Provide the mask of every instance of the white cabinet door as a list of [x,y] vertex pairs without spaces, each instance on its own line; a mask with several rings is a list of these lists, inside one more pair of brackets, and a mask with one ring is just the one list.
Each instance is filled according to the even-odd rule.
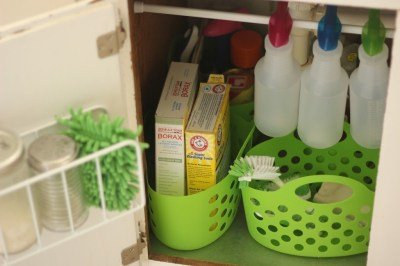
[[[52,123],[56,115],[65,115],[71,107],[76,108],[81,107],[89,109],[100,108],[104,109],[113,117],[120,116],[124,118],[128,127],[135,129],[136,123],[134,99],[133,78],[131,62],[127,1],[74,1],[61,0],[53,2],[35,1],[39,7],[49,3],[47,7],[34,9],[28,18],[25,12],[14,15],[10,14],[0,21],[0,127],[7,128],[21,135]],[[60,266],[81,265],[110,266],[121,265],[121,252],[126,248],[135,244],[139,236],[138,221],[144,231],[144,208],[135,213],[128,215],[85,233],[77,237],[25,259],[15,264],[21,266],[38,266],[55,265]],[[119,52],[101,59],[98,53],[98,40],[101,36],[115,31],[122,24],[127,36]],[[1,0],[0,5],[1,13],[20,11],[12,1]],[[27,0],[21,2],[19,6],[23,10],[23,2],[32,3]],[[143,253],[143,261],[147,261],[147,254]],[[35,247],[23,253],[32,251]],[[53,9],[58,2],[57,9]]]

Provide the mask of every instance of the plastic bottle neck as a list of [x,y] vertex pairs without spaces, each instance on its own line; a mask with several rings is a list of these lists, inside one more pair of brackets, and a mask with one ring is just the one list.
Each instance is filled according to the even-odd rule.
[[326,51],[320,48],[318,43],[319,42],[315,41],[313,46],[313,50],[314,58],[310,68],[311,75],[312,77],[327,81],[333,81],[338,79],[341,77],[342,69],[340,63],[340,58],[342,53],[343,47],[339,41],[336,48],[330,51]]
[[381,52],[373,56],[368,55],[361,44],[358,51],[359,55],[360,63],[358,71],[358,75],[363,78],[366,82],[378,82],[384,80],[388,78],[389,70],[387,63],[388,55],[388,48],[385,44]]
[[265,47],[266,51],[264,61],[264,69],[274,69],[274,73],[285,75],[293,70],[296,63],[297,64],[294,60],[292,53],[293,47],[293,42],[290,37],[288,43],[282,46],[278,47],[274,47],[267,36],[265,39]]

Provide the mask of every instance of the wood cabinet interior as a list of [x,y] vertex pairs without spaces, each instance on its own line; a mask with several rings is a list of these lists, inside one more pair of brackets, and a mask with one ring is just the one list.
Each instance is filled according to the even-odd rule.
[[[133,50],[132,55],[134,73],[138,122],[144,125],[145,135],[145,140],[154,148],[154,114],[156,109],[168,68],[167,60],[170,46],[175,36],[183,34],[186,29],[188,19],[186,17],[151,14],[131,14],[131,24],[132,34],[131,38]],[[257,243],[248,235],[243,213],[243,207],[239,206],[238,217],[226,234],[214,243],[202,250],[190,252],[182,252],[170,249],[158,241],[154,235],[149,234],[149,259],[194,265],[226,265],[235,264],[235,255],[240,262],[248,260],[259,264],[261,259],[270,260],[273,265],[335,265],[342,263],[349,265],[366,265],[366,254],[340,258],[323,259],[295,257],[278,253],[264,248]],[[210,0],[202,6],[198,1],[169,0],[153,0],[146,3],[184,6],[186,4],[202,7],[212,4]],[[153,150],[147,151],[148,165],[146,175],[150,184],[154,182]],[[249,251],[245,251],[247,245],[251,247]],[[131,11],[134,3],[130,0]],[[232,255],[232,259],[226,258]],[[389,43],[391,47],[391,40],[388,40]]]

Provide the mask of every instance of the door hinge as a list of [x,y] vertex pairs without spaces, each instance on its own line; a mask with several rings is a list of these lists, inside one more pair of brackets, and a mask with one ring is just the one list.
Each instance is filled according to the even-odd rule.
[[120,26],[116,27],[116,30],[105,34],[98,37],[97,40],[97,50],[99,58],[104,58],[118,53],[124,42],[126,38],[126,33],[121,24]]
[[141,232],[140,232],[139,236],[140,236],[136,244],[130,246],[124,249],[121,253],[122,265],[127,265],[137,261],[140,259],[140,256],[145,248],[146,248],[146,238],[145,233]]

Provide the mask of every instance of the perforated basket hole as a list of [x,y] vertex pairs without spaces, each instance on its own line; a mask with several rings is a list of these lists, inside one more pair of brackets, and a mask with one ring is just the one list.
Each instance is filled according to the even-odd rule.
[[309,229],[315,229],[315,224],[311,222],[310,222],[306,224],[306,228]]
[[299,244],[296,244],[294,247],[296,250],[301,251],[304,249],[303,245]]
[[292,217],[293,221],[294,221],[298,222],[302,220],[302,217],[298,214],[294,214]]
[[231,217],[232,213],[232,209],[230,209],[228,213],[228,217]]
[[287,165],[284,165],[280,167],[280,171],[281,173],[285,173],[288,172],[289,168]]
[[210,213],[209,216],[210,217],[214,217],[218,212],[218,208],[213,209]]
[[325,223],[329,220],[328,216],[324,215],[323,215],[319,217],[319,220],[321,223]]
[[274,217],[275,215],[275,213],[271,210],[266,210],[265,213],[267,217]]
[[269,231],[273,232],[277,232],[278,231],[277,227],[273,225],[269,225],[268,228]]
[[371,207],[369,205],[365,205],[361,207],[360,210],[361,213],[366,214],[370,212],[371,211]]
[[263,220],[263,216],[259,213],[258,212],[254,212],[254,217],[258,220]]
[[286,157],[287,153],[287,151],[285,150],[280,150],[278,153],[278,157],[282,158]]
[[257,230],[261,235],[265,235],[266,233],[266,232],[263,228],[259,227],[257,227]]
[[225,203],[228,197],[229,196],[225,194],[221,201],[222,204]]
[[361,235],[359,236],[357,236],[356,239],[357,242],[363,242],[365,240],[365,236]]
[[233,189],[235,185],[235,181],[234,179],[231,183],[230,188],[231,189]]
[[280,244],[280,242],[278,240],[274,239],[272,239],[271,242],[271,244],[275,246],[279,246]]
[[286,220],[281,220],[279,224],[283,227],[288,227],[289,226],[289,222]]
[[325,161],[325,157],[321,155],[319,155],[316,157],[316,161],[319,163],[323,163]]
[[332,238],[331,240],[331,244],[336,245],[340,243],[340,239],[338,238]]
[[342,248],[344,251],[348,251],[353,247],[349,244],[346,244],[345,245],[344,244]]
[[278,208],[279,211],[283,213],[284,213],[288,211],[288,208],[284,205],[279,205]]
[[349,158],[345,157],[342,157],[341,159],[341,163],[345,165],[346,165],[350,162]]
[[217,202],[218,196],[219,198],[218,194],[216,194],[210,198],[209,203],[210,204],[214,203],[216,200]]
[[304,154],[307,155],[311,155],[312,153],[312,149],[308,148],[305,148],[303,151]]
[[339,176],[348,177],[348,174],[344,172],[340,172],[339,175]]
[[324,245],[322,245],[318,247],[318,250],[321,252],[326,252],[328,249],[328,247]]
[[227,211],[227,209],[224,209],[221,214],[221,217],[224,217],[226,215]]
[[367,176],[363,177],[363,179],[364,183],[369,185],[373,183],[373,181],[371,177]]
[[366,165],[369,169],[375,169],[375,167],[376,167],[374,162],[370,161],[368,161],[367,160]]
[[341,224],[337,222],[332,224],[332,229],[337,230],[341,228]]
[[359,174],[360,172],[361,174],[361,168],[358,166],[353,166],[352,169],[353,173]]
[[259,206],[260,204],[260,203],[257,199],[253,198],[250,198],[250,200],[255,206]]
[[299,237],[303,235],[303,231],[298,229],[295,229],[293,232],[294,235]]
[[332,149],[328,151],[328,154],[331,156],[336,156],[337,155],[337,151],[333,149]]
[[359,227],[361,228],[365,228],[367,226],[367,222],[363,221],[359,221],[358,224]]
[[284,242],[290,242],[291,239],[290,236],[286,235],[282,235],[281,238]]
[[229,199],[229,203],[231,203],[233,201],[234,195],[232,194]]
[[213,231],[218,227],[218,223],[216,222],[209,227],[209,231]]
[[349,215],[346,215],[346,221],[350,222],[355,220],[355,216],[351,214],[347,214]]
[[[239,198],[239,194],[237,194],[236,193],[234,202],[237,203]],[[240,182],[236,183],[239,184],[239,183]]]
[[318,233],[319,237],[324,238],[326,238],[328,236],[328,232],[323,230]]
[[348,237],[353,235],[353,230],[349,229],[345,230],[343,234],[345,234],[343,235]]
[[331,163],[328,165],[328,169],[334,171],[332,170],[336,170],[337,167],[335,163]]
[[363,157],[363,153],[360,151],[355,151],[353,154],[355,158],[362,158]]
[[225,229],[226,225],[226,223],[223,223],[220,229],[220,231],[223,231]]
[[291,162],[294,164],[298,164],[300,161],[300,157],[298,156],[294,156],[291,158]]
[[340,215],[342,213],[342,209],[338,207],[335,207],[332,211],[333,214]]
[[304,165],[304,169],[307,170],[312,170],[313,166],[311,163],[307,163],[305,164]]
[[316,243],[314,242],[316,242],[314,238],[307,238],[306,241],[307,244],[312,245]]
[[307,209],[306,207],[305,213],[309,215],[313,215],[315,210],[313,207],[308,207]]
[[151,222],[154,228],[158,227],[156,225],[156,224],[152,218],[151,221]]

